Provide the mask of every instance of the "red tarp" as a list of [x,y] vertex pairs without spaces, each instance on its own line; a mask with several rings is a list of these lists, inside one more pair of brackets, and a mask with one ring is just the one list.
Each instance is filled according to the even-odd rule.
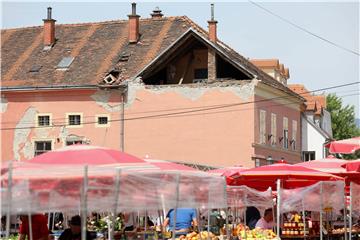
[[327,158],[323,159],[314,160],[295,164],[297,166],[301,166],[313,169],[320,171],[329,173],[334,174],[342,173],[346,173],[346,169],[345,169],[341,166],[345,164],[349,161],[345,160],[336,158],[334,156],[330,155]]
[[343,178],[333,175],[315,170],[300,166],[285,164],[279,163],[281,164],[276,164],[259,167],[246,170],[240,173],[237,173],[231,176],[227,179],[229,185],[245,185],[249,187],[254,188],[258,190],[264,190],[270,187],[274,190],[276,187],[276,182],[278,179],[282,180],[282,188],[288,189],[308,186],[314,184],[319,181],[326,181],[343,180]]
[[326,145],[325,147],[329,148],[329,152],[332,153],[351,154],[360,149],[360,137],[355,137],[353,138],[336,141],[331,142]]
[[350,160],[346,162],[348,163],[343,164],[342,167],[346,169],[348,171],[354,172],[358,172],[360,175],[360,159],[356,160]]
[[249,168],[244,167],[240,166],[235,166],[231,167],[228,167],[216,169],[208,171],[208,173],[214,174],[222,176],[224,176],[228,177],[242,171],[249,169]]

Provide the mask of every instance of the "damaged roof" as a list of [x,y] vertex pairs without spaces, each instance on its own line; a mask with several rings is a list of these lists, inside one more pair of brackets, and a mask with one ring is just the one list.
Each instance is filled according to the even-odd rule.
[[[226,58],[238,64],[254,77],[269,85],[301,98],[288,88],[261,70],[244,57],[222,42],[213,43],[208,40],[208,32],[185,16],[177,17],[164,17],[160,19],[140,19],[140,38],[137,44],[128,44],[128,20],[113,21],[77,24],[56,24],[56,42],[50,51],[45,51],[43,44],[43,26],[1,30],[2,39],[1,46],[2,59],[1,64],[2,88],[24,87],[75,86],[95,86],[100,84],[108,73],[115,72],[119,75],[117,84],[124,80],[134,78],[158,56],[191,29],[199,36],[208,42],[218,51],[224,54]],[[64,62],[66,62],[66,68],[59,68]]]

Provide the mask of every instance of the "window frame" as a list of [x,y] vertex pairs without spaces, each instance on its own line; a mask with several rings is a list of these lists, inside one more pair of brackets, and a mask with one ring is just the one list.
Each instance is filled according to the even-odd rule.
[[283,117],[283,143],[282,145],[283,149],[289,149],[289,140],[288,123],[288,119],[287,117]]
[[[43,139],[41,138],[37,139],[32,139],[33,153],[33,155],[34,157],[40,155],[49,151],[55,150],[54,149],[54,139],[50,139],[46,138]],[[36,144],[40,142],[50,142],[50,145],[51,149],[49,150],[43,151],[43,152],[39,154],[35,154],[37,153]]]
[[[52,119],[52,114],[50,113],[38,113],[37,115],[36,113],[35,119],[36,127],[44,127],[44,128],[53,126]],[[40,125],[39,122],[39,117],[47,117],[45,116],[49,117],[49,125]]]
[[295,151],[296,150],[296,146],[297,130],[297,122],[296,120],[292,120],[292,134],[291,138],[292,140],[291,149]]
[[[96,115],[95,116],[95,127],[99,128],[110,127],[110,115],[108,114],[98,114]],[[99,124],[99,118],[102,117],[107,117],[107,124]]]
[[271,136],[272,134],[271,139],[271,146],[276,146],[277,144],[277,115],[275,113],[271,113]]
[[[66,118],[65,123],[66,121],[66,127],[69,128],[79,128],[83,127],[83,113],[77,112],[68,112],[70,113],[66,113]],[[74,116],[75,115],[80,115],[80,124],[78,125],[70,125],[70,116]]]

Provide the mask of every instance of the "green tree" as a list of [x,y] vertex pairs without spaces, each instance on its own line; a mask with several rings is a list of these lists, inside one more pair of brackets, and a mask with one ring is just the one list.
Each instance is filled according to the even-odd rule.
[[342,99],[338,97],[334,94],[328,94],[327,97],[327,105],[326,110],[330,112],[331,116],[333,136],[334,139],[339,140],[350,138],[357,136],[360,136],[360,129],[356,127],[355,119],[355,115],[354,106],[347,105],[345,106],[342,105]]
[[[340,140],[360,136],[360,129],[356,127],[354,106],[350,106],[348,105],[344,107],[342,105],[342,99],[338,97],[334,94],[329,94],[327,97],[327,106],[326,110],[330,112],[331,116],[333,135],[333,139]],[[342,156],[342,158],[347,159],[356,159],[360,158],[360,150],[352,154],[347,154]]]

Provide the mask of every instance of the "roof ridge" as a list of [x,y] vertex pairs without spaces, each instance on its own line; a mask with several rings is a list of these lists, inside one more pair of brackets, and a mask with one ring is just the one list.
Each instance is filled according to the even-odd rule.
[[[75,27],[79,26],[98,25],[111,24],[124,23],[128,21],[128,19],[119,19],[115,20],[108,20],[96,22],[92,22],[74,23],[64,23],[56,24],[56,26],[65,26]],[[153,21],[163,21],[170,20],[181,19],[185,16],[171,16],[167,17],[162,17],[162,19],[157,19],[155,20],[150,17],[144,18],[140,18],[140,22]],[[1,29],[2,33],[4,31],[14,31],[26,29],[40,28],[44,28],[43,27],[42,25],[36,25],[38,26],[19,27],[11,28]]]

